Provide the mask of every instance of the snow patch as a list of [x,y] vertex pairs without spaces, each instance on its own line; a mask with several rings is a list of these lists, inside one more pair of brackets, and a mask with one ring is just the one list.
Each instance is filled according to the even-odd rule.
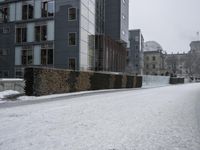
[[19,92],[17,91],[9,90],[5,90],[7,91],[0,92],[0,101],[4,98],[6,98],[7,96],[16,95],[14,94],[19,94]]

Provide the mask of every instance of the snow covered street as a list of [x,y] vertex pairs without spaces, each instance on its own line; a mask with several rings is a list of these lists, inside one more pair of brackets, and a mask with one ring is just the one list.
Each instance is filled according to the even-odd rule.
[[7,108],[0,108],[0,150],[200,150],[200,84],[195,84],[190,84],[162,87],[149,89],[133,90],[109,93],[97,93],[90,95],[76,97],[60,101],[53,101],[31,105],[26,105]]

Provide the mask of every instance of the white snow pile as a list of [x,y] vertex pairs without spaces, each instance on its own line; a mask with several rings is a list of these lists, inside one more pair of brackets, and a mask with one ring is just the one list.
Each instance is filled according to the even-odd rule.
[[15,95],[20,93],[17,91],[9,90],[5,90],[7,91],[0,92],[0,103],[5,100],[3,99],[6,98],[8,96],[10,96]]
[[13,78],[14,79],[10,78],[9,79],[7,78],[1,78],[0,81],[23,81],[23,79]]

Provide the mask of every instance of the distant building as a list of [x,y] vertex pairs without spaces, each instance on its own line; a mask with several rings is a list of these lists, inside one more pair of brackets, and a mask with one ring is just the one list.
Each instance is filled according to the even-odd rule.
[[190,51],[188,53],[187,65],[186,67],[188,68],[188,72],[189,76],[194,77],[198,77],[199,79],[200,75],[200,41],[192,41],[190,45]]
[[162,48],[160,44],[154,41],[147,41],[149,42],[145,42],[144,49],[144,71],[143,71],[145,75],[166,75],[165,60],[166,54],[164,53]]
[[[128,17],[129,0],[0,0],[0,77],[23,77],[23,69],[30,66],[47,67],[58,68],[85,71],[90,70],[123,72],[125,69],[126,56],[122,58],[126,52],[126,47],[128,40]],[[105,45],[99,45],[99,43],[103,44]],[[116,63],[114,65],[109,63]]]
[[168,72],[169,75],[172,76],[187,77],[188,75],[187,62],[188,58],[188,54],[186,53],[177,53],[175,54],[167,54],[166,57],[166,68]]
[[192,41],[190,45],[190,51],[194,53],[200,53],[200,41]]
[[144,58],[143,50],[144,48],[144,39],[140,29],[136,29],[138,30],[130,30],[129,33],[129,45],[128,54],[127,69],[126,67],[127,72],[129,72],[135,74],[143,74],[144,61],[143,57]]

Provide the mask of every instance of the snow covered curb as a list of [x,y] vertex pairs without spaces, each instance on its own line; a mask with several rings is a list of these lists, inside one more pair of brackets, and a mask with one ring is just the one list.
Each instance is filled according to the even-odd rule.
[[87,94],[99,93],[110,92],[118,91],[127,90],[125,89],[111,89],[107,90],[102,90],[88,91],[78,92],[70,93],[60,94],[56,94],[44,96],[37,97],[33,96],[22,96],[18,98],[16,99],[18,100],[23,101],[42,100],[47,99],[60,98],[70,96],[77,96]]
[[[117,92],[131,90],[137,90],[139,89],[137,88],[132,88],[130,89],[117,89],[101,90],[89,91],[77,92],[71,93],[57,94],[42,96],[38,97],[32,96],[21,96],[16,99],[16,101],[38,101],[48,99],[53,99],[66,97],[73,96],[82,96],[90,94],[99,94],[107,92],[109,93],[110,92]],[[8,90],[9,91],[0,92],[0,103],[4,103],[6,102],[5,98],[7,97],[11,97],[13,95],[20,94],[20,93],[16,91]],[[138,88],[141,89],[148,89],[155,88],[164,87],[164,84],[163,86],[145,86],[141,88]],[[169,86],[170,85],[165,85],[165,86]]]

